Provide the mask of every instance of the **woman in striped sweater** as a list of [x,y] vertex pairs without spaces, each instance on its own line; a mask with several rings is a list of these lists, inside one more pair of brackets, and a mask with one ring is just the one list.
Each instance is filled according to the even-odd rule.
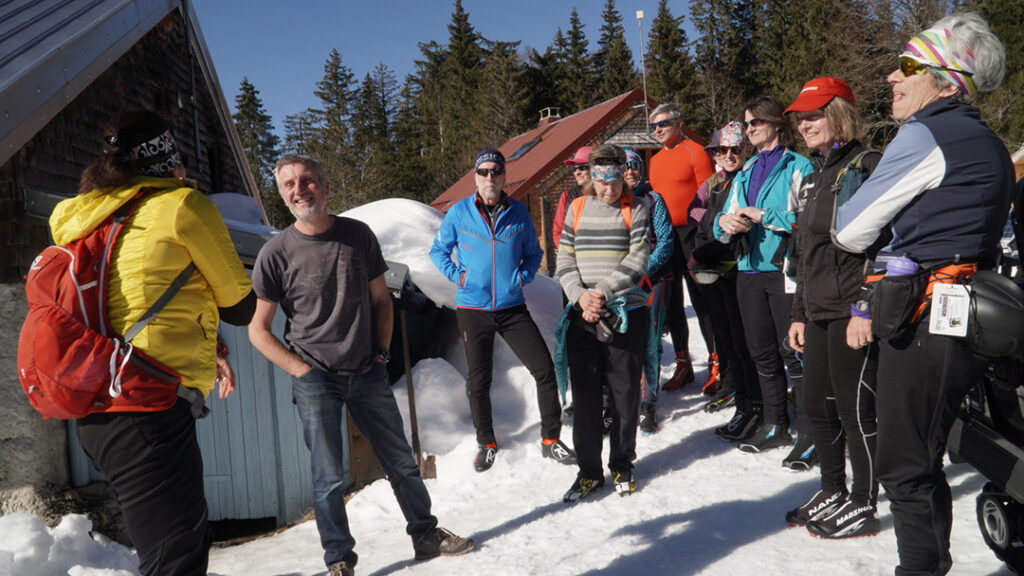
[[620,147],[605,144],[597,147],[590,153],[591,181],[584,188],[584,195],[574,201],[567,211],[556,263],[556,275],[573,306],[570,311],[566,342],[575,409],[574,414],[573,439],[578,455],[579,475],[563,499],[566,503],[582,499],[604,484],[601,456],[602,444],[602,387],[608,386],[613,422],[610,432],[609,468],[617,490],[622,496],[636,491],[636,483],[633,474],[641,377],[648,330],[647,294],[642,285],[646,277],[650,247],[648,241],[649,212],[641,202],[632,202],[632,195],[624,193],[623,174],[627,156]]

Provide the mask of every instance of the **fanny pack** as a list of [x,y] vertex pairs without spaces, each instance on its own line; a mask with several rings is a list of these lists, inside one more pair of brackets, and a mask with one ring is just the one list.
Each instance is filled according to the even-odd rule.
[[866,279],[871,292],[868,298],[873,335],[877,338],[888,339],[897,337],[915,324],[929,307],[935,284],[952,284],[967,278],[976,272],[978,266],[974,263],[954,263],[923,268],[914,274],[895,276],[872,275]]

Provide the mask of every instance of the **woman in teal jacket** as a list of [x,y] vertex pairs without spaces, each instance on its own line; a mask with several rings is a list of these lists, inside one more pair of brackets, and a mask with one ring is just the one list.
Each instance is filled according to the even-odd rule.
[[[744,112],[747,137],[758,152],[734,179],[726,205],[715,220],[714,236],[723,243],[738,238],[738,297],[749,350],[758,373],[763,399],[763,422],[750,438],[740,442],[739,449],[746,452],[758,452],[793,445],[788,418],[786,365],[795,388],[802,378],[802,365],[785,342],[794,285],[785,275],[788,247],[799,207],[798,193],[801,180],[815,169],[807,158],[790,150],[795,138],[794,126],[783,116],[783,104],[774,97],[758,96],[748,102]],[[787,468],[813,446],[804,418],[798,418],[797,429],[805,432],[808,447],[797,445],[782,464]]]

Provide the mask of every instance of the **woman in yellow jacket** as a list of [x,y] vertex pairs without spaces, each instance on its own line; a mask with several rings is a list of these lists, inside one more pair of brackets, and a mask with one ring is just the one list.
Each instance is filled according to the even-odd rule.
[[[225,224],[213,203],[182,180],[185,171],[167,122],[151,111],[125,112],[106,129],[104,154],[84,171],[77,196],[58,203],[50,219],[51,234],[58,246],[85,236],[136,195],[145,192],[124,227],[113,252],[107,295],[108,318],[113,329],[122,335],[165,290],[172,280],[192,261],[197,271],[150,323],[131,341],[134,346],[180,374],[182,385],[207,397],[217,380],[222,399],[234,391],[234,377],[225,359],[216,356],[218,320],[246,326],[256,306],[251,284],[233,246]],[[138,551],[142,576],[206,575],[209,539],[201,460],[191,402],[181,397],[174,406],[162,412],[98,412],[77,421],[80,444],[96,468],[103,473],[117,492],[129,533]]]

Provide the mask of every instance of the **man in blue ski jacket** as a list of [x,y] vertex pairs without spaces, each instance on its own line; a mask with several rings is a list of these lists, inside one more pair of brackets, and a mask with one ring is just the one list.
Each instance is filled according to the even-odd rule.
[[430,251],[431,260],[447,278],[457,284],[457,320],[465,347],[468,370],[469,401],[479,447],[473,466],[480,473],[493,466],[497,450],[490,399],[494,337],[498,332],[535,378],[541,419],[542,455],[564,464],[576,465],[576,455],[559,438],[561,426],[557,386],[551,355],[526,306],[522,287],[532,281],[541,263],[542,253],[531,218],[525,206],[502,192],[505,181],[505,159],[499,150],[488,148],[477,154],[475,165],[476,192],[452,206],[446,215]]

